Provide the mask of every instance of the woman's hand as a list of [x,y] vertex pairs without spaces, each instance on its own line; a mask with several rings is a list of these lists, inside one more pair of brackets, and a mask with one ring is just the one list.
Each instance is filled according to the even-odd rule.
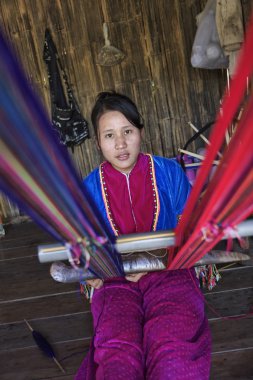
[[103,281],[100,279],[96,279],[92,280],[87,280],[86,283],[91,286],[95,288],[96,289],[100,289],[103,285]]
[[[142,272],[144,273],[129,274],[129,275],[125,277],[128,281],[134,282],[138,282],[142,276],[146,275],[148,273],[146,272]],[[96,279],[92,280],[87,280],[86,283],[91,286],[95,288],[96,289],[100,289],[103,285],[103,281],[100,279]]]
[[137,282],[139,281],[141,277],[147,274],[147,272],[142,272],[144,273],[129,274],[129,275],[125,277],[128,281]]

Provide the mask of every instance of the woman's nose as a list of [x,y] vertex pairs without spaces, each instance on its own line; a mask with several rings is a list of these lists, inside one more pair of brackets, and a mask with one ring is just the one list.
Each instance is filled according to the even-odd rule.
[[126,141],[124,136],[122,135],[118,136],[117,135],[115,142],[115,148],[117,149],[121,149],[126,147]]

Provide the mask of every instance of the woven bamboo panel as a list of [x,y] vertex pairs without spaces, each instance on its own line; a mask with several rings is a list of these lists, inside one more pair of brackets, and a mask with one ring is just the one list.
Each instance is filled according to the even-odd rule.
[[[90,121],[90,112],[96,96],[99,91],[114,89],[130,96],[137,102],[145,122],[146,137],[142,150],[169,157],[177,155],[178,147],[182,147],[192,134],[187,122],[190,120],[198,127],[215,118],[226,83],[226,75],[220,70],[201,70],[192,68],[190,62],[191,49],[196,31],[196,16],[204,7],[206,0],[49,0],[0,0],[0,21],[4,31],[14,47],[32,85],[50,114],[50,96],[46,68],[42,57],[45,27],[50,28],[61,59],[83,114],[90,124],[91,139],[87,140],[70,153],[79,174],[82,178],[100,163],[101,157],[94,144],[94,135]],[[105,43],[103,33],[103,22],[107,23],[111,44],[126,53],[125,59],[119,64],[109,67],[99,66],[98,55]],[[247,20],[252,5],[251,1],[242,1],[245,21]],[[8,213],[4,204],[5,213],[12,215],[12,209]]]

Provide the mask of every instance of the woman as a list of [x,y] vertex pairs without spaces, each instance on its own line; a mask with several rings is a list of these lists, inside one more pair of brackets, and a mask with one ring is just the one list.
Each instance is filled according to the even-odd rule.
[[[94,336],[89,357],[78,372],[76,379],[116,379],[139,380],[143,379],[164,380],[168,379],[179,380],[189,379],[196,380],[209,380],[210,360],[210,333],[204,313],[203,298],[199,290],[194,271],[185,269],[141,274],[103,281],[99,279],[89,282],[96,288],[92,302],[92,311],[94,323]],[[92,112],[92,122],[96,131],[98,146],[106,160],[85,179],[84,184],[97,206],[109,230],[116,235],[171,229],[175,228],[183,209],[190,190],[189,183],[179,165],[172,160],[160,157],[154,157],[140,152],[143,133],[143,126],[140,115],[135,104],[126,96],[113,92],[104,92],[99,95]]]

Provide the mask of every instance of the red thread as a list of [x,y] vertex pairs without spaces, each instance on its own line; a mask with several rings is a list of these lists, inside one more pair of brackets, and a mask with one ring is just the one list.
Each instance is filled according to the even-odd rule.
[[240,105],[247,86],[247,78],[253,74],[253,15],[252,17],[240,55],[236,74],[231,84],[230,93],[226,92],[224,99],[222,112],[218,116],[214,129],[211,135],[206,157],[201,168],[183,214],[182,219],[176,229],[176,245],[181,245],[179,252],[168,265],[169,269],[188,268],[196,262],[224,236],[222,225],[233,226],[239,223],[253,212],[253,173],[252,169],[253,157],[252,145],[253,133],[252,125],[253,113],[253,97],[249,100],[248,105],[244,108],[242,116],[237,128],[209,185],[202,199],[198,203],[198,199],[218,151],[223,143],[226,131],[229,127]]

